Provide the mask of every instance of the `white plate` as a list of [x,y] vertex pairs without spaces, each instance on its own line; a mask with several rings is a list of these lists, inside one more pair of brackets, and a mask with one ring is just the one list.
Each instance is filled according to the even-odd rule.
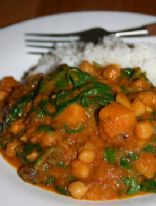
[[[88,28],[92,27],[99,26],[103,27],[109,30],[116,30],[125,28],[130,27],[138,26],[142,24],[149,23],[156,21],[156,17],[143,15],[139,14],[118,12],[78,12],[76,13],[68,13],[44,17],[29,21],[22,22],[22,23],[10,26],[0,30],[0,76],[8,75],[12,75],[19,79],[25,71],[33,65],[37,63],[38,56],[31,56],[26,54],[27,50],[24,46],[24,33],[31,32],[57,32],[55,33],[64,32],[70,32],[77,31]],[[16,171],[1,158],[0,159],[0,205],[5,206],[21,206],[67,206],[115,206],[156,206],[156,195],[152,195],[141,197],[134,198],[126,200],[95,202],[78,201],[49,192],[25,183],[16,175]],[[144,38],[127,39],[129,41],[133,42],[137,41],[156,42],[156,37],[148,37]]]

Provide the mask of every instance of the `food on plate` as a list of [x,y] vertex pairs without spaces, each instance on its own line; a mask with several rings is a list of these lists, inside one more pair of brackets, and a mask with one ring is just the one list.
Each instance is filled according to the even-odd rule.
[[90,43],[86,44],[82,43],[75,43],[67,44],[63,46],[56,46],[56,48],[46,55],[45,55],[40,59],[38,64],[35,68],[31,73],[31,74],[50,71],[51,69],[55,69],[61,64],[67,64],[70,66],[74,66],[79,67],[80,63],[87,59],[91,63],[95,63],[105,66],[111,64],[116,64],[121,65],[122,68],[129,68],[140,67],[143,71],[147,73],[148,79],[154,84],[156,84],[156,45],[151,43],[140,42],[133,44],[128,44],[123,41],[119,38],[105,37],[103,41],[97,44]]
[[149,192],[156,192],[156,89],[148,79],[146,75],[139,67],[127,68],[123,68],[118,64],[109,64],[104,66],[95,61],[91,63],[85,60],[80,63],[79,68],[69,66],[65,64],[61,65],[53,72],[32,74],[27,77],[24,82],[17,81],[11,77],[5,77],[0,82],[0,105],[1,109],[0,118],[0,128],[1,132],[0,139],[0,145],[3,156],[12,164],[17,168],[18,175],[25,181],[77,199],[98,200],[115,199],[119,199]]

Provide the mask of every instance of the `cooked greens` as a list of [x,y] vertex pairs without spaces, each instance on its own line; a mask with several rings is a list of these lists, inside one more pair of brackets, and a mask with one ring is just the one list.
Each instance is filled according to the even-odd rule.
[[136,180],[136,179],[132,177],[127,177],[129,178],[124,178],[124,180],[123,180],[125,184],[128,188],[128,191],[127,191],[129,195],[131,195],[135,194],[140,191],[140,186]]
[[38,93],[39,92],[39,88],[42,81],[43,80],[38,80],[38,83],[34,90],[33,90],[29,93],[21,97],[13,107],[11,108],[6,117],[6,120],[5,121],[7,125],[11,123],[13,121],[18,119],[19,118],[20,118],[25,115],[26,117],[26,114],[30,111],[26,111],[26,113],[24,113],[24,109],[26,105],[32,101]]
[[[112,64],[105,67],[101,66],[94,62],[94,64],[85,61],[80,65],[80,69],[62,64],[56,71],[43,74],[36,74],[30,77],[24,82],[22,82],[15,87],[15,80],[8,78],[0,83],[0,94],[2,92],[0,103],[2,110],[0,117],[0,147],[4,155],[13,164],[17,162],[18,175],[25,181],[52,190],[64,195],[70,195],[78,199],[107,199],[125,197],[142,192],[156,192],[156,158],[155,101],[156,95],[154,86],[148,82],[144,73],[138,68],[130,68],[120,69],[119,65]],[[135,106],[135,99],[142,101],[140,97],[140,93],[144,96],[147,101],[149,96],[151,106],[144,111],[143,114],[136,115]],[[148,132],[146,126],[149,126],[151,135],[147,141],[144,141],[144,132]],[[143,125],[140,129],[141,121],[148,121],[148,124]],[[117,98],[122,91],[124,94],[121,98]],[[4,91],[5,85],[9,87],[8,91]],[[139,124],[139,133],[136,129]]]
[[113,163],[111,164],[115,163],[116,159],[116,150],[112,148],[106,148],[104,151],[104,159],[110,163]]
[[152,192],[156,193],[156,180],[154,179],[145,179],[141,185],[141,190],[147,192]]
[[[50,81],[53,86],[56,87],[55,92],[51,92],[51,96],[47,99],[45,99],[41,100],[39,106],[40,104],[41,109],[48,115],[52,117],[56,116],[62,112],[65,108],[71,104],[76,103],[78,103],[85,107],[91,106],[91,105],[95,107],[96,109],[108,104],[112,102],[114,98],[113,92],[112,92],[111,88],[107,85],[96,81],[93,77],[86,73],[81,71],[77,68],[67,67],[67,65],[65,65],[61,67],[61,71],[59,73],[57,72],[53,74],[49,74],[45,79],[45,86],[42,86],[46,88],[46,85],[50,85],[48,84],[50,83],[46,81]],[[52,112],[48,110],[48,105],[51,105],[55,107],[56,111]]]
[[42,124],[38,126],[37,131],[40,132],[51,132],[55,131],[54,128],[53,129],[50,125]]

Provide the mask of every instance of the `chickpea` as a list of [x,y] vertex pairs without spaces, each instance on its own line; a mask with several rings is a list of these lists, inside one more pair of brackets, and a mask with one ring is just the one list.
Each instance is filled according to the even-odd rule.
[[85,163],[92,163],[94,160],[95,155],[93,150],[85,149],[82,151],[81,152],[78,157],[80,161],[81,161]]
[[135,126],[134,131],[137,137],[141,139],[149,139],[152,135],[154,133],[154,129],[152,125],[149,121],[139,121],[141,122],[137,122]]
[[138,95],[138,98],[146,105],[150,107],[156,106],[156,93],[155,93],[152,91],[145,91],[147,92],[143,92]]
[[33,143],[34,144],[39,142],[40,140],[40,136],[36,135],[32,135],[32,137],[30,139],[31,143]]
[[38,152],[37,151],[33,151],[33,152],[27,155],[27,159],[31,161],[32,161],[36,160],[38,156]]
[[74,160],[71,164],[71,166],[72,172],[75,177],[84,179],[88,177],[90,170],[88,166],[79,160]]
[[53,145],[51,144],[55,143],[56,139],[56,135],[53,131],[52,133],[47,133],[41,136],[41,144],[43,147],[47,147]]
[[138,99],[137,99],[133,101],[132,106],[132,111],[136,114],[134,115],[139,116],[143,115],[146,111],[146,105]]
[[153,178],[154,174],[155,176],[156,170],[156,159],[154,155],[149,153],[145,153],[141,154],[141,155],[137,161],[136,159],[135,166],[136,170],[140,173],[144,175],[145,177],[149,179],[152,178]]
[[20,138],[20,142],[21,141],[26,143],[28,139],[28,136],[24,134],[24,136],[23,134]]
[[13,134],[17,134],[19,132],[23,129],[24,129],[24,125],[22,120],[15,120],[17,121],[13,122],[9,129],[9,131],[13,133]]
[[88,61],[84,60],[80,65],[80,69],[83,71],[93,75],[96,75],[96,70],[94,66],[95,65],[90,64]]
[[75,181],[77,182],[74,182],[70,184],[69,183],[68,189],[71,194],[74,198],[80,199],[84,196],[88,189],[88,188],[84,183],[80,181]]
[[154,110],[150,107],[146,106],[146,112],[152,112]]
[[120,76],[120,72],[121,70],[119,66],[120,65],[112,64],[110,65],[109,65],[104,69],[103,73],[103,77],[107,79],[108,80],[112,81],[116,81]]
[[52,132],[34,132],[33,135],[31,135],[30,139],[31,143],[36,144],[34,143],[39,143],[44,147],[48,147],[52,145],[52,144],[56,142],[56,138],[57,139],[59,138],[61,134],[59,132],[55,131],[50,131]]
[[17,140],[15,140],[7,144],[6,151],[7,156],[10,157],[14,157],[16,154],[16,149],[19,145],[21,143]]
[[120,103],[120,104],[129,109],[131,108],[131,104],[128,98],[125,94],[121,93],[118,93],[116,97],[116,102]]
[[149,89],[151,85],[143,78],[141,78],[139,79],[134,82],[133,83],[133,87],[137,89],[138,91],[138,88],[141,92],[141,90],[145,90]]

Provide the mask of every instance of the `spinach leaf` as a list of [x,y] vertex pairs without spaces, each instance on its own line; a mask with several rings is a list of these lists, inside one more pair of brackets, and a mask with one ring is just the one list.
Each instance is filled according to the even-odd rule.
[[55,178],[54,176],[49,176],[51,177],[48,177],[44,183],[46,186],[53,185],[54,184],[56,179]]
[[41,91],[43,92],[49,90],[49,85],[51,85],[51,88],[57,92],[68,90],[82,86],[88,82],[90,81],[94,81],[94,78],[87,73],[83,72],[79,69],[74,67],[69,67],[69,66],[65,64],[63,65],[62,65],[54,72],[46,75],[44,79],[44,82],[40,90]]
[[130,161],[134,161],[138,159],[138,155],[135,153],[134,152],[130,152],[127,156],[127,157]]
[[17,119],[23,116],[23,110],[26,104],[30,102],[31,102],[35,95],[34,92],[30,92],[32,93],[22,96],[15,106],[9,111],[9,113],[6,118],[6,123],[8,124]]
[[152,114],[151,120],[156,120],[156,111],[153,111]]
[[74,175],[70,175],[67,177],[68,179],[67,178],[68,182],[73,182],[77,180],[77,177],[73,176]]
[[156,180],[152,179],[145,179],[141,185],[141,190],[147,192],[152,192],[156,193]]
[[53,113],[51,113],[48,109],[48,104],[50,104],[50,98],[46,98],[48,99],[43,99],[39,102],[39,106],[43,114],[50,116],[54,116]]
[[69,192],[67,188],[66,187],[62,187],[58,185],[55,185],[55,190],[61,194],[64,195],[69,195]]
[[109,163],[114,164],[116,160],[116,149],[112,148],[106,148],[104,151],[104,159],[109,162]]
[[[91,105],[95,107],[95,108],[99,108],[108,104],[114,100],[114,96],[111,87],[105,84],[96,81],[93,77],[86,73],[76,68],[68,67],[67,65],[63,65],[59,74],[58,71],[55,75],[50,73],[52,81],[55,81],[55,93],[53,93],[51,97],[48,98],[41,101],[40,101],[39,105],[41,109],[42,109],[44,113],[52,117],[56,116],[62,112],[65,108],[71,104],[76,103],[78,103],[85,107],[87,107]],[[54,106],[56,110],[56,111],[52,113],[48,109],[48,104],[50,104]],[[67,83],[62,83],[65,82]]]
[[68,74],[68,72],[65,68],[64,70],[60,71],[57,76],[55,80],[54,79],[55,83],[55,86],[58,92],[58,90],[61,90],[65,88],[68,89],[71,85],[72,87],[72,82]]
[[38,151],[36,152],[40,153],[42,152],[42,148],[40,144],[36,144],[28,143],[24,145],[23,148],[19,148],[16,152],[17,157],[23,162],[23,163],[28,164],[32,162],[35,162],[30,160],[27,158],[27,155],[31,154],[33,151]]
[[42,118],[45,117],[45,112],[39,107],[35,108],[33,107],[31,112],[34,112],[38,118]]
[[143,73],[139,67],[137,67],[133,69],[134,71],[131,77],[132,80],[136,80],[142,77],[145,78],[146,78],[146,74],[144,72]]
[[130,177],[126,178],[123,179],[124,184],[128,187],[128,194],[131,195],[135,194],[140,191],[140,184],[138,184],[138,183],[134,178]]
[[125,68],[121,70],[121,78],[127,78],[131,80],[136,80],[142,77],[145,78],[146,78],[146,74],[144,72],[140,71],[142,70],[138,67],[134,68]]
[[38,126],[37,131],[40,132],[51,132],[55,131],[54,128],[53,129],[50,125],[42,124]]
[[68,67],[68,76],[70,77],[68,77],[71,81],[72,82],[74,87],[77,88],[81,86],[82,86],[88,82],[93,81],[95,81],[95,79],[89,74],[80,70],[80,69],[72,67]]
[[129,89],[127,88],[123,85],[120,86],[121,91],[125,94],[128,94],[129,93]]
[[26,155],[31,153],[35,150],[40,153],[41,151],[42,153],[42,148],[40,144],[37,143],[37,144],[28,143],[24,145],[23,151]]
[[37,171],[41,166],[45,164],[48,158],[52,159],[51,160],[51,164],[57,165],[56,164],[56,162],[58,162],[57,158],[55,158],[59,156],[59,152],[60,152],[58,148],[53,146],[50,147],[46,149],[46,150],[42,152],[40,156],[35,162],[33,166]]
[[120,161],[120,166],[123,168],[127,169],[131,169],[132,167],[132,162],[138,159],[138,155],[136,153],[132,152],[129,153],[121,158]]
[[122,168],[131,169],[132,167],[130,160],[127,158],[122,158],[120,161],[120,165]]
[[86,89],[81,95],[80,98],[80,104],[82,104],[82,106],[87,107],[90,105],[94,105],[97,109],[98,108],[102,106],[106,105],[112,101],[113,101],[113,95],[111,89],[108,85],[96,82],[94,83],[93,83],[91,87],[87,88]]
[[[95,107],[96,109],[106,105],[110,103],[114,100],[114,96],[109,86],[101,83],[89,83],[91,84],[84,85],[82,88],[76,89],[69,91],[63,91],[56,94],[54,99],[45,99],[41,101],[40,102],[40,106],[44,112],[48,115],[52,117],[56,116],[59,114],[67,107],[71,104],[76,103],[78,103],[85,107],[87,107],[91,105]],[[52,104],[56,109],[56,111],[52,113],[49,111],[48,110],[47,106],[48,104]]]
[[2,132],[4,128],[4,124],[2,123],[0,123],[0,134]]
[[60,167],[61,168],[66,168],[66,163],[62,160],[61,160],[57,162],[56,166]]
[[125,68],[121,70],[121,78],[129,78],[133,75],[134,71],[132,68]]
[[10,110],[7,116],[6,115],[6,119],[5,121],[7,125],[11,123],[13,121],[23,116],[24,115],[26,115],[23,112],[24,108],[27,104],[28,103],[32,101],[38,93],[40,84],[41,84],[42,80],[42,78],[38,83],[38,84],[34,90],[27,94],[23,96],[17,101],[16,105],[13,106]]
[[64,127],[65,128],[65,132],[68,134],[73,134],[81,132],[84,128],[81,124],[79,127],[78,127],[74,129],[69,128],[66,124]]
[[152,145],[147,145],[147,146],[143,148],[143,151],[150,153],[156,153],[156,147],[155,147]]

